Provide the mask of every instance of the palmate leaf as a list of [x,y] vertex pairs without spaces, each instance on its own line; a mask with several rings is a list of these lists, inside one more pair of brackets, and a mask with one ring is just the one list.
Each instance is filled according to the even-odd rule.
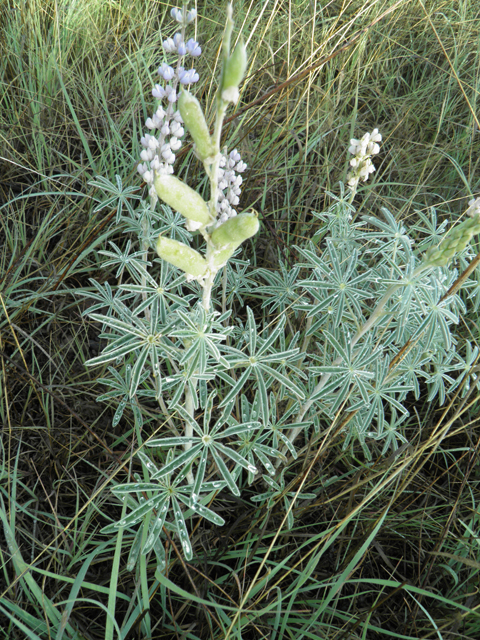
[[157,513],[154,521],[150,528],[148,536],[142,549],[142,554],[146,555],[152,550],[158,538],[159,538],[166,519],[167,514],[170,507],[170,500],[166,497],[164,503],[157,507]]
[[116,427],[120,421],[122,417],[126,407],[129,401],[129,397],[128,396],[124,396],[122,400],[120,402],[115,412],[114,416],[112,420],[112,427]]
[[213,447],[211,451],[214,460],[221,475],[225,481],[229,489],[236,497],[241,495],[233,477],[222,458],[217,453]]
[[191,560],[193,556],[193,552],[185,522],[181,508],[176,497],[173,494],[172,499],[173,508],[176,526],[177,530],[184,553],[187,560]]
[[88,184],[101,190],[108,195],[106,199],[102,201],[95,207],[94,212],[98,212],[107,207],[116,206],[117,211],[116,216],[116,224],[119,225],[123,207],[125,206],[133,218],[134,214],[130,199],[140,200],[141,196],[137,194],[139,190],[138,186],[130,187],[123,187],[122,180],[119,175],[115,175],[116,185],[107,178],[100,176],[96,176],[94,180],[90,180]]
[[204,481],[206,466],[207,466],[209,450],[206,447],[202,452],[200,460],[198,465],[194,483],[191,497],[193,504],[196,504],[199,495],[201,491],[202,485]]
[[98,303],[90,306],[81,315],[88,315],[93,312],[100,310],[106,307],[108,308],[107,314],[109,318],[112,312],[116,312],[121,318],[126,318],[131,316],[131,312],[124,302],[133,296],[124,294],[118,288],[114,294],[111,287],[107,281],[102,285],[93,279],[88,280],[97,291],[83,290],[76,291],[90,299],[98,301]]
[[117,528],[123,528],[132,526],[143,520],[146,515],[152,512],[153,509],[157,509],[163,502],[163,496],[156,495],[151,498],[143,502],[126,516],[120,520],[114,526]]
[[297,278],[301,268],[297,265],[289,269],[280,258],[278,264],[281,272],[270,271],[260,268],[255,271],[255,275],[259,275],[268,282],[268,286],[257,286],[256,291],[259,293],[267,294],[261,308],[269,307],[272,314],[277,308],[281,313],[293,304],[300,294],[296,292],[298,287]]
[[117,279],[122,277],[125,270],[125,268],[132,277],[137,278],[139,273],[147,273],[146,267],[152,264],[144,259],[145,253],[141,251],[130,253],[131,242],[129,239],[123,252],[113,241],[108,242],[114,251],[99,251],[100,254],[106,256],[110,260],[104,261],[103,265],[105,268],[111,266],[118,265],[115,275]]
[[236,494],[237,490],[233,476],[228,470],[224,462],[225,457],[252,473],[256,473],[257,469],[252,462],[241,455],[231,447],[224,444],[220,441],[248,431],[252,432],[261,427],[260,422],[252,421],[229,427],[222,431],[223,425],[228,424],[233,403],[228,403],[221,416],[211,428],[213,403],[216,396],[216,391],[212,391],[205,403],[202,428],[183,406],[177,406],[177,412],[193,429],[197,435],[185,437],[155,439],[147,442],[147,446],[173,447],[180,444],[189,444],[194,445],[189,449],[181,453],[170,461],[161,469],[155,472],[152,477],[159,478],[169,474],[179,468],[192,464],[201,451],[199,462],[193,485],[192,497],[196,499],[202,489],[206,466],[210,455],[218,462],[217,466],[220,474],[228,485]]
[[[127,500],[134,510],[119,522],[104,529],[111,533],[124,526],[130,527],[143,521],[134,542],[134,553],[131,558],[130,569],[133,569],[139,553],[146,554],[154,550],[162,567],[166,556],[160,538],[164,526],[169,528],[174,527],[178,534],[186,557],[191,558],[192,549],[184,517],[200,516],[219,526],[224,525],[224,520],[205,505],[205,501],[211,501],[212,493],[226,487],[226,481],[202,482],[196,495],[192,494],[192,485],[184,484],[186,477],[186,470],[176,474],[174,479],[171,474],[160,477],[157,482],[143,480],[139,474],[134,474],[135,482],[118,485],[112,491],[122,500]],[[136,453],[141,460],[145,473],[152,479],[162,472],[143,450]],[[166,462],[168,466],[175,461],[174,447],[168,451]],[[139,545],[146,528],[148,528],[148,534],[141,550]],[[174,522],[168,521],[167,517],[172,508]],[[132,498],[130,494],[137,494],[138,501]],[[188,508],[183,514],[182,504]],[[178,439],[183,443],[185,439]]]
[[233,460],[237,464],[238,464],[250,472],[255,473],[257,472],[257,468],[253,465],[246,459],[234,450],[218,442],[214,445],[218,450],[226,456]]
[[140,553],[141,545],[143,534],[142,528],[139,528],[137,532],[131,545],[127,561],[127,571],[133,571],[138,560]]
[[228,362],[229,368],[245,367],[245,370],[222,401],[219,406],[224,407],[238,395],[249,378],[253,375],[257,381],[259,410],[266,422],[269,413],[268,402],[268,390],[266,382],[274,379],[291,391],[296,397],[304,398],[304,393],[297,385],[281,372],[269,365],[277,363],[283,367],[288,366],[289,362],[298,359],[299,349],[295,348],[280,352],[276,352],[274,346],[284,328],[286,320],[283,315],[274,330],[266,340],[261,340],[257,334],[257,330],[252,310],[247,308],[248,319],[247,326],[248,340],[247,353],[231,347],[225,347],[226,354],[225,358]]
[[240,395],[240,392],[248,378],[250,377],[251,372],[248,367],[242,374],[238,380],[237,380],[232,388],[227,395],[219,405],[221,407],[225,406],[228,404],[238,396]]
[[130,493],[141,493],[149,491],[156,491],[158,488],[158,483],[146,482],[138,482],[134,483],[130,483],[118,485],[112,488],[113,493],[120,496],[129,494]]
[[96,366],[107,363],[122,357],[132,352],[141,348],[145,345],[143,340],[128,338],[130,339],[125,340],[126,344],[111,351],[101,354],[85,362],[86,366]]
[[[195,445],[190,449],[180,454],[154,474],[153,478],[158,479],[169,475],[174,471],[181,467],[183,467],[191,464],[198,455],[204,445],[200,443]],[[161,446],[161,444],[154,444],[151,442],[146,442],[147,446]],[[162,440],[156,442],[161,442]]]
[[381,211],[385,219],[385,222],[378,217],[368,216],[363,216],[363,220],[380,230],[380,232],[370,232],[366,234],[368,238],[381,238],[382,242],[378,249],[372,252],[374,256],[380,253],[383,257],[390,250],[398,253],[398,248],[402,248],[405,253],[405,258],[407,261],[411,253],[411,249],[413,242],[407,233],[406,229],[401,222],[397,222],[388,209],[382,206]]
[[198,372],[205,373],[209,360],[212,359],[224,367],[228,367],[228,363],[222,356],[217,343],[225,341],[232,331],[232,327],[224,327],[222,323],[229,317],[230,312],[220,315],[216,312],[208,313],[200,306],[190,313],[177,309],[176,313],[185,326],[169,331],[169,337],[181,339],[185,347],[180,357],[180,363],[186,367],[187,375],[191,376]]
[[263,370],[263,372],[271,376],[281,383],[284,387],[292,392],[297,398],[301,400],[305,399],[305,395],[303,390],[299,387],[291,380],[280,372],[263,363],[267,361],[267,357],[264,361],[262,358],[262,363],[260,363],[259,368]]
[[437,331],[441,330],[443,344],[448,351],[452,345],[452,339],[450,331],[449,324],[458,324],[459,319],[458,314],[448,308],[453,301],[450,297],[441,300],[441,292],[443,288],[436,279],[432,279],[432,289],[423,291],[421,303],[425,311],[425,317],[421,324],[413,335],[412,340],[425,333],[422,337],[426,347],[428,348],[432,342]]
[[222,526],[225,524],[225,520],[220,516],[207,507],[203,505],[199,502],[193,500],[193,497],[186,499],[182,496],[179,495],[179,500],[182,500],[187,506],[200,516],[208,520],[217,526]]

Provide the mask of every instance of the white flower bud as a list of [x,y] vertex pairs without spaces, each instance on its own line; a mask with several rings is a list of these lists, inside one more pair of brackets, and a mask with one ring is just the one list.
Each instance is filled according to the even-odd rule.
[[175,151],[179,149],[181,146],[181,141],[177,138],[174,136],[173,135],[170,139],[170,145],[171,149]]
[[161,164],[158,155],[155,155],[155,156],[151,162],[150,163],[151,168],[156,172],[161,170]]
[[165,63],[162,63],[160,67],[158,69],[158,73],[164,80],[168,82],[168,81],[172,80],[175,74],[175,70],[170,66]]
[[164,98],[166,94],[165,90],[161,85],[157,84],[156,84],[152,90],[152,96],[158,99],[162,99]]
[[468,203],[469,206],[466,212],[466,215],[470,217],[474,217],[480,214],[480,198],[476,198],[478,199],[471,199]]
[[202,51],[200,46],[198,42],[197,42],[192,38],[188,40],[186,44],[186,48],[188,52],[192,57],[196,57],[200,56]]
[[165,145],[166,147],[161,153],[161,154],[165,161],[169,163],[169,164],[173,164],[175,161],[175,156],[172,152],[170,148],[170,147]]
[[176,53],[177,49],[173,39],[170,37],[163,42],[163,46],[164,50],[168,53]]
[[229,156],[235,163],[240,161],[241,160],[241,156],[237,149],[235,149],[230,152]]
[[181,83],[184,84],[192,84],[198,82],[199,78],[198,72],[197,74],[194,68],[189,70],[182,69],[179,73],[179,78]]
[[142,160],[146,162],[150,162],[154,157],[154,151],[150,149],[145,149],[141,151],[140,156]]
[[172,8],[170,13],[172,18],[178,22],[181,23],[183,20],[183,13],[182,9],[178,8]]
[[246,170],[247,166],[245,162],[241,161],[236,165],[236,171],[240,173],[244,172]]

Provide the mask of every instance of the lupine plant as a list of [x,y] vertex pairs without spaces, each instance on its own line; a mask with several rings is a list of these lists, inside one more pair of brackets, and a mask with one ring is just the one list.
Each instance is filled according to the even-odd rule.
[[[427,387],[429,401],[455,391],[464,394],[477,380],[472,374],[479,350],[469,344],[459,349],[451,330],[466,307],[460,291],[474,285],[458,274],[473,261],[472,237],[480,232],[480,198],[469,202],[465,218],[446,234],[434,211],[410,232],[388,209],[381,209],[376,216],[357,216],[354,204],[360,186],[376,170],[371,158],[380,153],[381,134],[376,130],[350,142],[347,188],[339,182],[338,195],[328,193],[331,204],[323,213],[312,212],[312,220],[321,221],[321,230],[303,245],[291,248],[292,268],[279,256],[275,270],[249,269],[249,263],[238,255],[245,247],[254,252],[259,223],[257,214],[240,208],[242,173],[247,169],[239,150],[223,147],[222,125],[228,106],[237,103],[247,67],[247,51],[240,39],[234,47],[232,12],[229,7],[222,48],[222,67],[210,123],[191,88],[200,78],[191,64],[201,55],[201,45],[187,35],[197,13],[184,7],[171,10],[180,30],[163,42],[165,58],[158,70],[160,80],[151,93],[157,102],[152,116],[146,120],[138,171],[146,186],[146,201],[130,192],[99,177],[94,184],[109,194],[99,208],[116,200],[117,226],[130,236],[123,250],[115,245],[103,253],[107,265],[117,265],[118,286],[92,284],[90,318],[102,325],[103,352],[88,362],[90,366],[109,365],[100,381],[108,390],[98,400],[117,401],[113,422],[117,426],[128,407],[136,424],[137,459],[143,471],[132,475],[131,481],[113,487],[113,492],[127,507],[126,515],[104,531],[138,527],[129,563],[134,568],[138,554],[155,553],[159,566],[165,566],[164,535],[177,535],[187,559],[193,555],[188,526],[203,517],[219,527],[225,521],[215,510],[215,495],[225,489],[238,496],[244,486],[255,482],[259,490],[253,500],[270,506],[278,500],[286,506],[288,528],[294,524],[291,503],[296,497],[285,484],[285,469],[297,456],[298,447],[313,442],[335,422],[341,427],[345,450],[359,443],[368,463],[374,447],[383,455],[407,441],[405,429],[409,415],[407,397],[419,399],[421,384]],[[209,185],[202,193],[184,177],[173,175],[176,156],[188,131]],[[261,310],[248,305],[253,282],[264,300]],[[143,420],[154,411],[158,417],[153,430]]]

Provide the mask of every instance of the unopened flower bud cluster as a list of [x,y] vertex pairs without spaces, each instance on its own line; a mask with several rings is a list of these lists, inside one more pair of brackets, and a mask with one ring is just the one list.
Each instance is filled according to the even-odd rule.
[[480,213],[480,197],[476,199],[471,199],[468,203],[469,206],[466,212],[466,215],[473,218],[474,217],[478,216]]
[[185,133],[181,116],[175,105],[178,99],[178,85],[189,85],[197,82],[199,77],[194,68],[186,70],[182,63],[186,55],[196,58],[201,55],[201,47],[193,38],[185,42],[185,28],[196,19],[196,10],[173,8],[170,15],[181,25],[181,31],[163,41],[163,48],[167,54],[177,54],[177,65],[171,66],[163,62],[158,69],[158,74],[164,83],[156,84],[152,91],[152,96],[161,101],[152,117],[147,119],[145,125],[152,133],[145,134],[141,139],[143,149],[140,155],[142,162],[138,166],[138,171],[149,187],[149,195],[156,202],[157,196],[154,186],[154,180],[157,175],[173,173],[173,164],[176,158],[175,153],[181,146],[181,139]]
[[382,136],[376,127],[371,133],[366,133],[360,140],[354,139],[350,139],[350,146],[348,151],[355,156],[350,161],[350,165],[353,170],[347,174],[347,183],[352,190],[356,188],[360,180],[366,181],[371,173],[375,172],[375,168],[371,160],[371,156],[378,154],[380,150],[379,142],[382,140]]
[[246,170],[247,166],[236,149],[227,154],[222,152],[219,163],[218,178],[218,201],[216,206],[218,214],[216,226],[218,227],[229,219],[236,216],[237,212],[234,208],[239,202],[239,197],[241,193],[241,185],[243,181],[241,174]]
[[445,266],[454,255],[464,250],[471,240],[474,235],[480,234],[480,197],[475,200],[469,201],[469,207],[466,212],[468,218],[447,235],[438,247],[433,247],[428,250],[425,255],[425,264],[429,266]]

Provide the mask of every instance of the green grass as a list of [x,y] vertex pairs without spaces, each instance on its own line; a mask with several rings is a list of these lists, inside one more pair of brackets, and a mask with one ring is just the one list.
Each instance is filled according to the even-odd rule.
[[[109,538],[98,531],[122,512],[107,489],[112,480],[126,481],[136,443],[129,411],[115,429],[111,423],[116,407],[96,403],[101,372],[83,366],[98,350],[97,328],[81,315],[86,303],[75,292],[94,278],[114,284],[114,274],[105,269],[98,253],[110,238],[120,245],[128,239],[110,224],[115,210],[94,211],[99,193],[87,183],[98,174],[111,179],[119,173],[125,186],[141,188],[136,167],[144,121],[151,107],[150,91],[161,56],[159,31],[172,29],[167,2],[132,0],[40,1],[4,0],[0,3],[0,419],[3,426],[0,477],[0,638],[13,638],[213,638],[444,639],[480,637],[479,554],[480,487],[478,401],[475,389],[465,403],[453,396],[443,410],[428,402],[425,394],[410,406],[411,417],[406,430],[409,446],[366,464],[360,451],[342,451],[341,420],[319,441],[304,449],[285,475],[289,491],[319,491],[320,499],[296,501],[294,529],[287,531],[282,500],[270,509],[249,500],[261,488],[261,481],[237,498],[221,493],[216,500],[227,523],[221,530],[201,521],[192,531],[193,562],[181,560],[175,539],[167,540],[166,572],[159,574],[152,559],[143,558],[138,574],[127,571],[132,534]],[[469,197],[480,192],[479,84],[480,80],[480,10],[474,0],[387,0],[246,2],[235,0],[236,23],[249,44],[249,68],[236,118],[231,113],[224,137],[238,147],[248,165],[241,205],[260,210],[264,223],[253,265],[271,269],[280,252],[293,264],[292,245],[313,235],[319,223],[309,212],[322,210],[326,195],[345,174],[348,139],[378,126],[385,137],[373,182],[357,194],[359,212],[375,214],[383,205],[411,225],[434,204],[440,217],[456,220]],[[207,104],[214,95],[223,18],[216,2],[199,0],[198,38],[204,51],[196,66],[201,76],[197,94]],[[456,337],[479,342],[479,313],[470,301]],[[195,177],[199,165],[188,150],[179,159],[177,172]],[[146,410],[144,430],[152,430],[157,416]],[[259,309],[257,297],[246,302]]]

